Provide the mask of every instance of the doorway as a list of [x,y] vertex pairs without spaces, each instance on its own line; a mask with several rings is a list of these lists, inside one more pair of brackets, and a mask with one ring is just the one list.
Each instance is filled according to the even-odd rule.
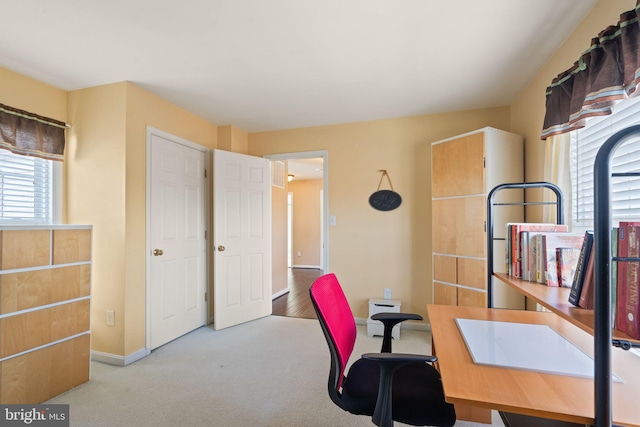
[[[283,194],[278,203],[274,197],[274,261],[273,302],[272,306],[273,314],[281,316],[315,318],[315,313],[309,299],[308,289],[315,279],[329,270],[328,242],[328,154],[325,150],[310,152],[288,153],[264,156],[270,160],[282,162],[286,165],[287,185],[281,190]],[[282,223],[281,228],[275,225],[278,220]],[[281,230],[279,235],[275,230]]]
[[315,269],[288,268],[288,280],[289,292],[272,300],[272,314],[276,316],[316,319],[317,317],[309,296],[309,288],[315,279],[319,277],[323,274],[321,270]]

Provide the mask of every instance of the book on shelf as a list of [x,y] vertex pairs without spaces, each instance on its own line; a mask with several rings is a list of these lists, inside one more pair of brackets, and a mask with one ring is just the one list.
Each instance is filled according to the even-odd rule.
[[594,309],[594,301],[595,279],[594,268],[595,264],[594,247],[596,245],[592,245],[591,249],[591,253],[588,259],[587,267],[585,271],[582,288],[580,294],[578,306],[584,309]]
[[530,270],[529,274],[530,278],[530,281],[541,283],[543,282],[542,269],[542,260],[541,256],[542,240],[542,234],[531,234],[529,243],[530,247],[530,264],[529,266]]
[[[619,261],[618,270],[616,316],[615,324],[617,329],[627,334],[635,339],[640,339],[640,299],[638,294],[640,290],[640,262],[636,261]],[[636,258],[640,257],[640,222],[620,222],[618,233],[618,256],[624,258]]]
[[[582,283],[582,288],[580,293],[578,306],[585,309],[594,309],[595,299],[594,301],[595,285],[595,261],[594,250],[595,246],[593,243]],[[618,262],[611,263],[611,275],[610,279],[611,287],[611,305],[612,325],[615,327],[617,291],[616,291]],[[611,257],[618,257],[618,227],[613,227],[611,235]]]
[[581,250],[581,248],[558,247],[556,251],[558,283],[560,287],[571,288],[572,283]]
[[[529,236],[535,232],[539,233],[546,232],[568,232],[568,226],[563,224],[541,223],[507,223],[507,266],[509,274],[518,278],[523,278],[522,258],[530,253],[528,248],[523,246],[523,242],[521,238],[521,233],[525,231],[529,231]],[[524,243],[526,246],[526,240]]]
[[[615,329],[616,319],[617,296],[618,262],[611,262],[611,275],[610,279],[611,289],[611,319],[612,325]],[[618,257],[618,247],[619,227],[613,227],[612,232],[611,240],[612,250],[612,257]]]
[[594,237],[592,229],[585,232],[578,261],[573,279],[568,301],[573,305],[578,306],[583,284],[585,274],[587,269],[593,243]]
[[513,275],[512,266],[512,242],[511,235],[513,224],[511,223],[507,223],[506,226],[505,249],[505,272],[509,275]]
[[530,253],[529,249],[530,235],[530,231],[525,230],[520,233],[520,245],[519,249],[520,255],[520,264],[521,278],[528,281],[531,280],[530,271]]
[[556,248],[572,248],[580,250],[582,246],[584,238],[583,234],[571,233],[551,232],[541,233],[541,239],[539,240],[541,247],[538,251],[538,255],[541,259],[541,263],[539,268],[541,268],[542,283],[552,287],[559,287],[558,271],[556,253]]
[[[595,277],[595,257],[593,253],[595,245],[592,245],[591,253],[584,279],[583,286],[579,301],[579,307],[586,309],[594,309]],[[613,262],[611,265],[611,275],[610,279],[611,291],[611,301],[612,325],[615,325],[616,295],[617,271],[617,262]],[[611,235],[611,257],[617,257],[618,237],[618,227],[613,227]]]
[[[620,309],[620,306],[623,302],[625,298],[623,294],[626,292],[626,288],[627,262],[623,261],[619,261],[618,264],[617,280],[616,299],[616,307],[615,320],[614,322],[616,329],[622,330],[620,324],[625,323],[623,320],[624,314],[624,310]],[[630,222],[620,222],[618,233],[618,257],[624,258],[628,256],[627,233],[630,226]]]

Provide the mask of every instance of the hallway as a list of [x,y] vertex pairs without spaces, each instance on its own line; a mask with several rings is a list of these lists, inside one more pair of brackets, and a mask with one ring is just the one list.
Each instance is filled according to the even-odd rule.
[[293,317],[313,319],[317,318],[309,296],[309,289],[314,280],[322,275],[322,270],[316,269],[289,268],[288,285],[290,292],[275,299],[272,304],[272,314],[279,316]]

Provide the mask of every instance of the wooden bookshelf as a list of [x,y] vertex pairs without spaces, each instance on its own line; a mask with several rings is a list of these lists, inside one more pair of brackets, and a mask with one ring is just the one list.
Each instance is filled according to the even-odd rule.
[[[549,287],[541,283],[527,281],[510,276],[504,273],[493,272],[495,277],[544,307],[585,331],[593,335],[594,333],[594,311],[577,307],[568,302],[570,289],[561,287]],[[619,330],[613,329],[613,338],[633,341],[637,341]]]

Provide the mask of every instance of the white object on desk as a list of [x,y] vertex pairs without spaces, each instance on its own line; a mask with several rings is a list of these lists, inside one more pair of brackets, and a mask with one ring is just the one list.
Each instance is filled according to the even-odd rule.
[[[456,322],[463,338],[475,363],[485,365],[489,365],[586,378],[594,378],[594,364],[592,358],[547,325],[542,325],[456,318]],[[613,375],[614,381],[622,382],[619,377]]]

